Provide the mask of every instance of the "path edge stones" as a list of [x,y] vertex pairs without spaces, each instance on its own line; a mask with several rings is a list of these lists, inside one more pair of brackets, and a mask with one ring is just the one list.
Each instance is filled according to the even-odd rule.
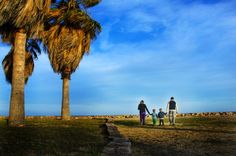
[[108,137],[111,141],[105,146],[101,155],[102,156],[132,156],[131,143],[130,141],[122,136],[118,130],[118,128],[112,123],[108,123],[108,121],[105,125],[107,129],[108,135],[109,135]]

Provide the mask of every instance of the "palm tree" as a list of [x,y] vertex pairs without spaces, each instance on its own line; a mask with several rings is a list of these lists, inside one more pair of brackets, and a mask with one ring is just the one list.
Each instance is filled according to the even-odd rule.
[[11,44],[15,48],[12,48],[12,74],[11,83],[12,85],[10,102],[9,121],[9,126],[16,126],[24,121],[25,114],[24,105],[24,86],[25,78],[24,74],[25,68],[25,59],[26,51],[25,53],[26,40],[29,38],[39,38],[42,31],[43,33],[44,20],[43,22],[44,16],[50,9],[51,0],[0,0],[0,33],[3,41]]
[[[61,112],[62,120],[70,120],[69,97],[69,82],[71,75],[75,71],[79,64],[84,54],[89,52],[90,45],[90,41],[96,38],[97,34],[101,32],[101,28],[100,24],[92,19],[86,12],[86,8],[91,7],[100,2],[100,0],[84,0],[80,1],[72,0],[61,0],[55,7],[49,16],[47,24],[47,29],[43,38],[44,45],[49,57],[50,62],[54,72],[61,74],[61,78],[63,81],[62,107]],[[91,2],[91,4],[88,3]]]
[[[27,84],[29,76],[31,76],[33,72],[34,68],[34,59],[38,59],[38,55],[41,54],[41,50],[39,46],[37,41],[35,40],[27,40],[27,43],[25,51],[26,51],[25,56],[24,76],[25,84]],[[5,57],[2,62],[3,67],[6,79],[6,81],[12,84],[12,79],[13,61],[13,57],[14,47],[12,47],[9,52]]]

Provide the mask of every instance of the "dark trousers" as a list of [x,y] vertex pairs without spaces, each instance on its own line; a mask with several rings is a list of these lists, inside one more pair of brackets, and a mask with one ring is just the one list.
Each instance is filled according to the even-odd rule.
[[159,126],[163,125],[164,127],[164,119],[159,119]]

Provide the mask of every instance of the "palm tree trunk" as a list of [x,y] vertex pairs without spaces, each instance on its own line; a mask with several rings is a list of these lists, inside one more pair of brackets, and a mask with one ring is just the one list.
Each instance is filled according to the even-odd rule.
[[25,60],[25,50],[26,38],[26,34],[21,30],[18,32],[16,32],[15,37],[14,45],[13,60],[13,64],[11,92],[10,104],[9,117],[9,125],[12,126],[16,126],[23,123],[25,117],[24,102],[24,88],[25,80],[24,76]]
[[70,79],[68,78],[63,78],[63,89],[62,93],[63,91],[62,96],[62,105],[61,114],[62,120],[70,120],[70,115],[69,100],[69,85]]

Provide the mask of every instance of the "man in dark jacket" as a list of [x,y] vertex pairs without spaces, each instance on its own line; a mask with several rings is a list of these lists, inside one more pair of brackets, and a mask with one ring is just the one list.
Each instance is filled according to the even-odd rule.
[[140,125],[145,125],[145,123],[146,111],[147,111],[149,115],[150,113],[148,109],[144,103],[143,99],[142,101],[141,99],[139,106],[138,104],[138,108],[140,115]]
[[166,110],[167,114],[168,112],[170,125],[175,125],[175,118],[176,114],[178,111],[177,103],[174,101],[174,97],[171,97],[170,100],[167,105],[167,112]]

